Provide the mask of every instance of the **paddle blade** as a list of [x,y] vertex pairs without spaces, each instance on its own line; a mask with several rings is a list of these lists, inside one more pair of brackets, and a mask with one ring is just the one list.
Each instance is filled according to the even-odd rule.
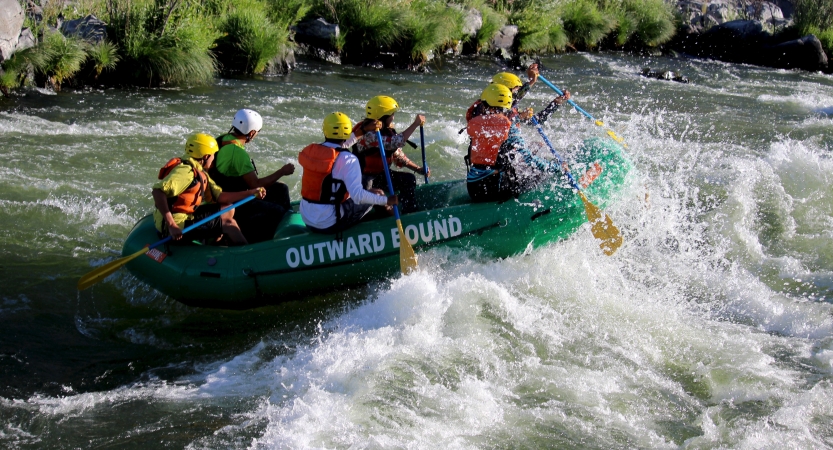
[[578,192],[584,204],[586,214],[591,226],[591,232],[593,236],[601,241],[599,245],[603,252],[608,256],[614,254],[623,243],[623,239],[619,230],[612,222],[609,216],[605,214],[595,205],[589,202],[583,192]]
[[596,120],[595,123],[598,126],[604,126],[604,123],[600,120]]
[[99,282],[116,271],[124,265],[135,258],[144,254],[148,251],[147,247],[142,249],[131,255],[117,259],[97,268],[81,277],[77,285],[77,290],[84,290]]
[[400,264],[401,272],[406,275],[411,273],[418,268],[418,261],[417,256],[402,227],[401,220],[396,220],[400,238]]

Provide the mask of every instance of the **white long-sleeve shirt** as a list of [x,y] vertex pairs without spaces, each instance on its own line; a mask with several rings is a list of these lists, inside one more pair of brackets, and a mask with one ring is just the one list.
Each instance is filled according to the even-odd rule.
[[[351,199],[358,204],[387,205],[387,196],[378,195],[365,190],[362,184],[362,173],[358,159],[350,151],[342,151],[337,156],[333,166],[332,178],[344,182]],[[302,199],[300,203],[300,212],[304,221],[307,225],[320,229],[326,229],[336,224],[336,213],[334,205],[312,203]],[[341,148],[339,145],[324,141],[323,145],[333,148]]]

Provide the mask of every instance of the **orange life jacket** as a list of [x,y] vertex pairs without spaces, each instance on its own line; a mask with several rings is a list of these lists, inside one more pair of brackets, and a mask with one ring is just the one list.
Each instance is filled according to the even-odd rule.
[[468,122],[481,113],[482,113],[482,100],[477,100],[469,107],[466,113],[466,121]]
[[470,159],[472,164],[488,166],[495,166],[500,148],[504,141],[508,138],[511,125],[511,120],[502,114],[488,114],[474,117],[468,124],[467,131],[471,138],[470,155]]
[[303,149],[299,155],[298,161],[303,168],[301,195],[308,202],[320,204],[339,204],[349,199],[349,194],[343,181],[332,178],[333,165],[340,152],[347,149],[334,148],[319,144],[310,144]]
[[160,170],[158,176],[160,180],[165,178],[173,169],[181,164],[187,165],[192,168],[194,176],[192,182],[183,192],[176,196],[168,198],[168,202],[169,210],[173,213],[178,213],[193,214],[198,206],[202,203],[204,198],[211,201],[211,192],[208,188],[208,177],[203,171],[198,169],[191,161],[182,159],[178,157],[170,159]]

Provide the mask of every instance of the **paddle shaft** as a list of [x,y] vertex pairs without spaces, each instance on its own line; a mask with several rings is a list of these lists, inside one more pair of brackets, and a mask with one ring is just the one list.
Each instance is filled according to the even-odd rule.
[[555,157],[560,166],[564,169],[565,174],[569,180],[571,184],[576,190],[580,191],[582,190],[574,178],[567,165],[564,161],[560,156],[545,134],[540,124],[536,118],[533,115],[531,119],[536,126],[539,133]]
[[423,168],[425,183],[429,183],[428,170],[427,160],[426,158],[425,147],[424,130],[423,125],[420,125],[420,131],[421,147],[423,164]]
[[575,180],[568,167],[549,140],[545,134],[540,124],[536,118],[532,116],[532,121],[536,126],[539,133],[557,160],[561,165],[563,171],[567,176],[574,189],[576,189],[585,209],[585,213],[591,225],[591,232],[593,236],[601,241],[599,245],[605,254],[609,256],[613,254],[623,244],[623,239],[619,230],[613,223],[611,218],[605,214],[595,205],[589,201],[579,185]]
[[[390,173],[389,167],[387,161],[382,137],[381,132],[377,130],[377,136],[380,153],[384,168],[384,171],[391,196],[395,195],[392,180]],[[400,221],[400,215],[398,205],[393,205],[394,212],[396,221]]]
[[[169,236],[159,241],[143,248],[132,254],[110,262],[91,271],[80,278],[77,286],[80,291],[88,288],[102,280],[132,260],[146,253],[152,249],[171,241],[173,237]],[[229,206],[185,228],[181,233],[184,234],[216,218],[230,210],[247,202],[256,197],[252,195]]]
[[[233,204],[189,226],[182,230],[182,235],[187,233],[231,210],[256,198],[256,196],[252,195]],[[148,250],[152,249],[172,240],[171,235],[147,247]]]
[[[399,233],[400,249],[400,269],[403,274],[407,274],[417,269],[418,262],[412,246],[408,239],[401,222],[398,205],[393,205],[397,228]],[[394,195],[394,189],[391,176],[384,149],[383,139],[381,134],[377,129],[377,138],[384,170],[386,178],[391,194]]]
[[[538,78],[542,81],[553,90],[560,96],[563,96],[564,94],[560,89],[553,84],[543,76],[539,74]],[[576,109],[576,110],[595,122],[597,120],[590,114],[577,105],[571,98],[567,102]]]

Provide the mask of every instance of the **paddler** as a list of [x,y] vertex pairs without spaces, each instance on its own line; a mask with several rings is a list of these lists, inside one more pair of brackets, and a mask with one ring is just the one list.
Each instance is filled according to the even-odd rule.
[[301,151],[298,160],[303,169],[301,193],[300,212],[307,227],[314,232],[337,234],[358,223],[376,205],[391,207],[399,203],[396,195],[386,196],[381,189],[366,189],[362,183],[362,172],[358,158],[343,145],[351,134],[354,123],[342,112],[335,112],[325,117],[322,128],[325,140],[320,144],[314,143],[307,146]]
[[[530,108],[518,111],[518,103],[530,90],[532,86],[536,83],[539,73],[539,69],[537,64],[532,64],[527,70],[528,81],[525,83],[521,82],[520,78],[514,74],[509,72],[501,72],[493,76],[491,84],[500,84],[510,89],[514,99],[508,117],[514,121],[519,121],[527,124],[531,124],[531,118],[534,114],[539,123],[545,123],[549,118],[562,104],[570,99],[571,95],[569,91],[565,91],[563,96],[557,96],[542,110],[536,114]],[[466,112],[466,118],[467,122],[477,115],[481,114],[484,108],[480,99],[473,103]]]
[[[218,151],[217,141],[211,136],[206,134],[199,133],[188,136],[185,146],[185,155],[170,160],[159,172],[159,181],[153,185],[152,194],[156,208],[154,215],[156,229],[165,237],[170,235],[176,244],[182,240],[182,229],[217,212],[223,207],[253,195],[262,199],[266,193],[262,187],[239,192],[224,192],[210,177],[205,171],[212,166],[214,154]],[[241,232],[234,218],[234,209],[191,231],[186,242],[195,240],[213,243],[225,235],[233,245],[244,245],[248,242]]]
[[[425,123],[425,116],[421,114],[416,115],[411,125],[400,134],[394,129],[394,116],[400,107],[394,98],[379,95],[369,100],[366,105],[366,118],[355,126],[351,133],[357,138],[352,150],[360,161],[363,175],[363,183],[365,188],[387,189],[387,184],[377,138],[376,129],[381,132],[388,165],[392,169],[393,165],[406,168],[418,174],[426,175],[425,169],[411,161],[405,154],[402,149],[415,130]],[[414,174],[391,170],[390,173],[394,191],[398,193],[401,213],[416,211],[416,200],[415,195],[416,179]],[[430,176],[430,170],[426,174]]]
[[262,200],[251,201],[239,207],[235,215],[241,229],[250,242],[259,242],[272,238],[277,227],[285,212],[291,209],[288,186],[278,180],[284,176],[294,173],[295,167],[290,162],[268,176],[260,177],[254,162],[245,149],[245,145],[253,140],[262,128],[263,120],[260,114],[250,109],[240,109],[234,116],[231,128],[228,133],[216,138],[220,149],[215,156],[214,166],[208,171],[210,175],[225,192],[237,192],[261,187],[266,189],[266,197]]
[[537,157],[528,150],[517,126],[508,116],[513,103],[512,93],[506,86],[494,83],[486,87],[479,98],[482,104],[481,113],[470,120],[466,129],[471,139],[467,164],[469,168],[467,175],[467,190],[474,202],[505,200],[532,189],[551,174],[559,170],[557,163]]

